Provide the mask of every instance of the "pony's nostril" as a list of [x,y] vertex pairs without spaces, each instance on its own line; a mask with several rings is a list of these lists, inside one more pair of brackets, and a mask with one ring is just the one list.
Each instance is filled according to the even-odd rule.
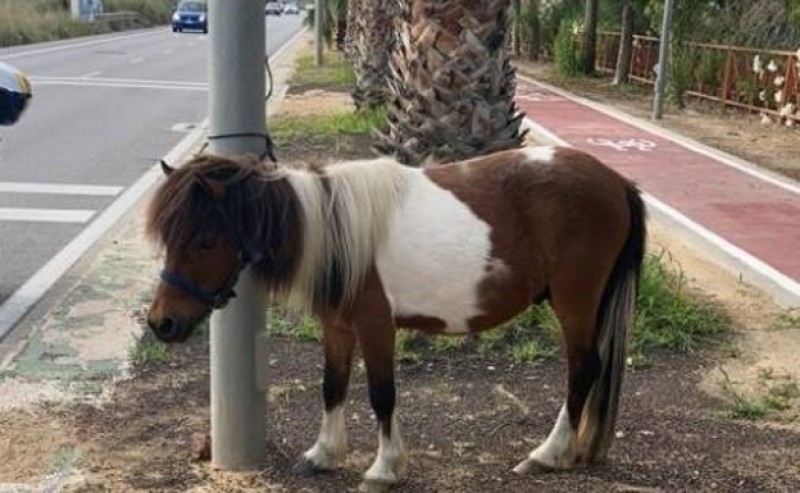
[[178,329],[178,323],[174,319],[170,318],[165,318],[160,326],[158,331],[162,336],[167,337],[171,337],[177,335]]
[[178,334],[179,326],[178,322],[172,318],[165,318],[159,323],[149,320],[148,324],[151,330],[155,333],[158,338],[169,339],[174,337]]

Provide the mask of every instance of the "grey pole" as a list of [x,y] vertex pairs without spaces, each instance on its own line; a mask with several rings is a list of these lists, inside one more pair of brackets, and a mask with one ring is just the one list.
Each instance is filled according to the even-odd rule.
[[315,0],[314,14],[315,28],[315,65],[319,66],[323,64],[323,29],[322,27],[324,23],[324,0]]
[[[225,469],[252,469],[260,465],[266,457],[265,396],[258,385],[257,351],[264,342],[261,338],[265,324],[265,303],[248,268],[241,276],[236,288],[237,295],[225,309],[216,311],[211,317],[210,340],[212,462],[214,466]],[[210,52],[209,61],[210,89],[209,107],[211,136],[241,133],[263,134],[266,128],[264,99],[265,91],[264,57],[265,53],[264,0],[209,0]],[[211,141],[211,152],[218,154],[264,153],[265,140],[257,137],[231,137]]]
[[666,86],[668,75],[669,56],[672,25],[672,18],[674,7],[674,0],[665,0],[664,14],[660,41],[659,60],[653,111],[653,119],[660,120],[663,118]]

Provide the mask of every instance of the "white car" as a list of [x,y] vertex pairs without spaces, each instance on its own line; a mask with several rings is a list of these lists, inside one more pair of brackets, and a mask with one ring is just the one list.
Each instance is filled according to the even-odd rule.
[[284,5],[283,12],[284,14],[288,14],[297,15],[300,13],[300,9],[297,3],[287,3]]

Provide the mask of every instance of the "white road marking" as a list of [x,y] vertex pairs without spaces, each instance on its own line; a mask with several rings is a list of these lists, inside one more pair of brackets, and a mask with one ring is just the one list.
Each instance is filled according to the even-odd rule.
[[144,58],[142,57],[138,57],[129,61],[129,64],[138,64],[144,61]]
[[13,208],[0,208],[0,221],[25,222],[44,222],[67,223],[86,223],[95,213],[95,211],[89,210],[55,209],[14,208]]
[[84,47],[110,43],[118,41],[159,34],[165,31],[161,29],[148,32],[122,36],[116,36],[105,39],[60,45],[47,48],[26,51],[7,54],[2,54],[2,59],[5,60],[20,58],[27,56],[31,56]]
[[62,86],[85,87],[127,88],[132,89],[157,89],[166,90],[189,91],[198,91],[203,92],[208,91],[208,87],[196,86],[182,86],[172,85],[150,84],[123,83],[96,81],[96,79],[87,80],[83,82],[78,81],[58,80],[38,80],[32,79],[33,83],[40,86]]
[[[93,83],[98,82],[136,84],[171,85],[182,86],[193,86],[207,88],[208,84],[205,82],[196,81],[174,80],[144,79],[110,78],[96,78],[89,82]],[[62,77],[44,76],[30,76],[32,81],[47,82],[51,81],[60,82],[67,81],[78,82],[86,82],[84,77],[72,77],[66,76]]]
[[89,72],[78,77],[81,78],[90,78],[95,77],[101,74],[103,72],[99,70],[97,70],[95,71]]
[[168,55],[174,53],[174,50],[172,49],[168,49],[163,51],[163,54]]
[[0,182],[0,193],[21,193],[44,194],[76,195],[95,196],[117,196],[123,189],[123,187],[67,184],[34,183],[12,182]]

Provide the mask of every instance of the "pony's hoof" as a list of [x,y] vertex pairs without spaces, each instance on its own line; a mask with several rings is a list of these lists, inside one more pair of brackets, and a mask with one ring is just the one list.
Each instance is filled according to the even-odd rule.
[[361,483],[358,488],[358,493],[388,493],[393,486],[394,486],[395,482],[383,480],[373,479],[364,479]]
[[329,467],[321,466],[315,463],[311,460],[302,456],[296,467],[296,469],[301,476],[306,477],[310,477],[317,476],[322,474],[331,473],[334,469]]
[[557,466],[544,463],[534,459],[528,459],[519,463],[512,471],[516,474],[520,475],[545,473],[554,471],[559,469]]

